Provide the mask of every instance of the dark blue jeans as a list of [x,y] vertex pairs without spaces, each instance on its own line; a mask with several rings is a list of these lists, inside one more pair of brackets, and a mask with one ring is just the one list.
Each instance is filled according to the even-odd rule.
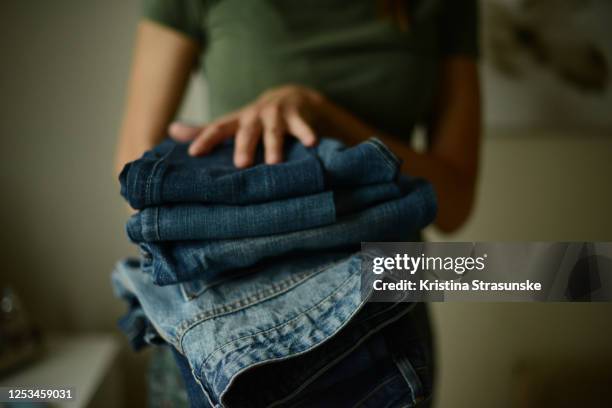
[[127,225],[127,234],[133,242],[147,242],[189,240],[201,240],[243,238],[297,231],[336,223],[337,217],[361,210],[378,203],[402,197],[402,192],[399,184],[390,182],[359,187],[352,189],[342,189],[262,203],[246,205],[232,205],[195,203],[158,206],[145,208],[130,218]]
[[236,205],[251,204],[319,193],[331,189],[389,182],[396,178],[400,161],[378,139],[372,139],[353,147],[348,148],[338,141],[331,139],[322,139],[316,147],[307,148],[293,139],[287,139],[285,146],[285,162],[272,166],[262,164],[262,152],[260,147],[256,157],[256,165],[247,169],[238,169],[232,164],[233,146],[231,141],[219,146],[211,153],[202,157],[192,157],[187,154],[187,145],[167,140],[147,153],[140,159],[126,165],[120,175],[121,193],[132,207],[138,209],[172,203],[210,203]]

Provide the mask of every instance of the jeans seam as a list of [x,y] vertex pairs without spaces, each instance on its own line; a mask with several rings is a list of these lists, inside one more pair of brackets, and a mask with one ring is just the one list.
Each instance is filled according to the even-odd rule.
[[[304,315],[329,301],[336,293],[340,291],[349,280],[354,279],[356,275],[352,274],[344,280],[327,296],[298,315],[282,323],[267,329],[229,341],[215,349],[200,365],[199,369],[199,373],[201,373],[202,369],[214,355],[233,343],[255,337],[257,335],[277,330],[285,326],[291,325],[293,323]],[[232,351],[241,347],[239,346],[228,351]]]
[[136,169],[135,174],[130,177],[132,171],[128,171],[127,177],[127,181],[128,185],[127,187],[128,195],[131,189],[133,195],[140,198],[141,202],[138,207],[143,207],[146,203],[147,196],[147,192],[148,174],[144,180],[144,182],[140,182],[140,174],[143,173],[143,167],[147,167],[143,164],[139,164],[136,162],[134,162],[131,169]]
[[[393,359],[400,373],[407,385],[410,389],[412,394],[412,400],[413,404],[416,404],[417,400],[422,397],[422,386],[420,383],[420,379],[409,361],[408,362],[406,356],[402,355],[403,359],[400,359],[400,356],[395,356],[394,354]],[[410,370],[410,375],[415,378],[411,379],[408,375],[404,370]]]
[[[268,363],[287,360],[287,359],[296,357],[312,351],[317,347],[333,337],[349,324],[357,313],[361,310],[362,306],[367,302],[361,301],[357,308],[353,310],[343,323],[332,332],[328,338],[315,345],[314,346],[290,356],[286,356],[281,358],[276,358],[261,362],[251,366],[252,367],[245,368],[237,372],[221,394],[221,399],[231,386],[235,378],[242,373],[248,370],[256,367],[264,363]],[[367,334],[363,336],[365,340],[372,335],[379,332],[389,325],[401,318],[407,312],[401,312],[372,327],[367,328]],[[278,402],[274,402],[271,404],[275,404]],[[285,401],[281,401],[282,404]]]
[[[182,341],[187,332],[204,321],[208,320],[249,308],[284,293],[290,289],[305,282],[319,273],[351,258],[345,258],[342,260],[326,263],[325,265],[313,268],[308,271],[286,279],[278,283],[272,285],[267,289],[256,292],[252,295],[235,301],[228,305],[213,309],[209,311],[201,313],[188,320],[183,322],[178,326],[176,338],[182,349]],[[232,340],[233,341],[238,340],[243,337]],[[244,302],[253,299],[248,303]]]
[[155,227],[155,231],[156,239],[160,241],[161,241],[160,227],[160,223],[159,219],[160,213],[159,207],[155,206],[154,208],[153,206],[154,211]]
[[[425,396],[425,387],[422,379],[419,373],[420,369],[415,368],[409,356],[404,349],[398,349],[397,344],[395,342],[388,340],[387,343],[392,351],[392,358],[400,374],[403,378],[405,382],[412,392],[412,402],[414,406]],[[422,341],[423,337],[418,327],[415,327],[412,323],[411,327],[416,330],[415,335],[404,339],[406,344],[414,345],[416,341],[419,345]]]
[[394,171],[394,173],[397,172],[399,166],[402,161],[382,143],[378,138],[372,136],[367,142],[375,148],[380,154],[383,159],[390,169]]
[[[379,333],[395,321],[405,315],[406,311],[395,315],[373,326],[366,329],[366,333],[355,343],[354,347],[351,348],[339,358],[334,362],[338,363],[341,359],[350,356],[348,355],[372,336]],[[292,396],[295,395],[296,391],[279,401],[282,403]],[[359,308],[350,315],[353,316],[361,310],[361,306],[366,302],[362,302]],[[345,325],[334,331],[334,335],[338,333]],[[356,324],[363,324],[369,321],[366,319]],[[353,318],[350,318],[346,321],[352,323],[354,322]],[[279,403],[278,400],[270,405],[271,407]],[[318,375],[315,379],[324,373],[317,373]],[[386,310],[388,313],[392,308]],[[298,390],[300,391],[304,388]]]
[[263,291],[256,292],[250,296],[244,297],[231,303],[230,305],[226,305],[201,313],[182,323],[178,327],[177,338],[182,338],[193,327],[207,320],[236,312],[240,310],[243,310],[258,304],[265,300],[279,295],[292,287],[305,281],[318,272],[313,271],[308,273],[301,274],[284,280]]
[[[251,369],[264,363],[268,363],[278,361],[284,361],[290,358],[296,357],[304,354],[310,352],[333,337],[349,324],[361,309],[366,302],[362,299],[355,309],[348,315],[342,324],[331,332],[327,338],[316,344],[304,350],[293,355],[280,358],[275,358],[262,362],[256,364],[238,371],[233,378],[244,372],[249,369]],[[379,332],[408,313],[408,310],[399,312],[379,323],[364,329],[366,332],[362,340],[366,340],[372,335]],[[234,381],[232,379],[221,394],[222,398]],[[296,319],[302,317],[297,315]],[[361,323],[365,323],[368,321],[366,320]],[[233,350],[237,350],[239,347]]]
[[[177,283],[181,285],[181,290],[183,293],[185,301],[190,302],[199,297],[205,292],[225,282],[246,276],[255,272],[255,268],[245,268],[239,273],[233,273],[229,276],[218,277],[210,282],[204,283],[198,279],[179,282]],[[202,285],[197,289],[192,289],[188,288],[189,285],[195,283],[193,282],[198,282]]]
[[153,202],[152,195],[152,191],[151,185],[156,174],[158,172],[162,162],[164,162],[167,157],[174,151],[175,147],[174,145],[170,150],[156,161],[155,162],[147,179],[145,187],[145,203],[149,205]]

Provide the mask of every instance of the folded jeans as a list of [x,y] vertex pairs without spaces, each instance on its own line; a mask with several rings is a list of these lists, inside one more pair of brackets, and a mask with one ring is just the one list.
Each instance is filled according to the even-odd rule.
[[[369,337],[359,339],[346,335],[333,347],[326,346],[311,351],[307,361],[300,361],[300,356],[288,365],[270,363],[265,373],[259,372],[257,368],[241,374],[242,378],[234,382],[233,397],[227,399],[227,405],[244,407],[262,405],[273,407],[292,407],[296,408],[317,407],[368,407],[377,408],[383,405],[389,408],[412,407],[430,394],[431,366],[422,356],[430,353],[428,337],[417,337],[414,332],[401,343],[394,341],[400,325],[413,328],[421,312],[419,306],[406,305],[411,310],[384,327],[371,331]],[[212,407],[194,377],[187,359],[175,349],[171,348],[185,385],[191,408]],[[278,378],[296,387],[295,391],[284,398],[274,401],[260,397],[269,393],[268,388],[278,388]],[[318,372],[309,371],[306,375],[296,376],[287,370],[299,371],[315,358],[319,363]],[[328,362],[321,371],[320,361]],[[353,330],[350,326],[344,329],[347,333]]]
[[401,241],[418,240],[419,231],[433,221],[436,211],[435,194],[431,185],[420,179],[405,179],[404,194],[401,198],[384,202],[364,210],[341,217],[333,224],[301,231],[250,238],[208,241],[187,241],[152,243],[140,243],[143,263],[142,270],[152,277],[154,284],[165,285],[197,279],[204,281],[204,285],[221,281],[237,273],[243,273],[242,269],[252,267],[262,260],[296,251],[309,251],[314,252],[342,248],[358,249],[362,241]]
[[[122,297],[135,299],[159,336],[155,342],[161,339],[174,347],[188,360],[193,374],[208,399],[215,404],[233,398],[230,389],[236,390],[236,379],[240,374],[265,363],[283,360],[290,361],[290,357],[301,356],[305,357],[316,347],[320,347],[343,334],[361,338],[371,331],[390,322],[396,314],[400,315],[407,304],[366,303],[361,290],[361,254],[347,255],[346,251],[330,254],[319,254],[315,257],[275,259],[256,273],[229,280],[220,285],[194,291],[193,283],[164,286],[156,286],[138,267],[138,262],[132,260],[119,263],[113,275],[113,282],[117,294]],[[358,319],[354,319],[362,309],[371,310],[376,319],[368,319],[359,330],[345,331],[341,329],[348,325],[356,327]],[[324,359],[314,358],[308,367],[315,367],[317,362],[324,363]],[[294,369],[291,374],[298,376],[307,372]],[[291,390],[279,387],[270,391],[287,392]],[[375,313],[378,308],[389,309],[384,313]],[[301,383],[303,379],[297,378],[295,383]],[[268,394],[267,398],[279,398]]]
[[258,150],[254,166],[246,169],[237,169],[233,163],[233,142],[229,141],[215,148],[211,153],[201,157],[190,157],[187,152],[188,145],[167,139],[141,158],[126,165],[120,175],[121,194],[134,209],[173,203],[211,203],[236,205],[251,204],[319,193],[331,189],[389,182],[396,178],[400,161],[385,145],[374,137],[353,147],[347,147],[337,140],[322,138],[317,146],[308,148],[292,138],[285,142],[285,162],[272,166],[263,164],[261,146]]
[[342,189],[268,202],[245,205],[204,204],[200,203],[167,205],[144,208],[129,219],[126,229],[129,237],[134,242],[153,242],[164,241],[225,239],[254,237],[302,230],[334,223],[338,216],[361,210],[378,203],[401,197],[402,193],[400,185],[393,182],[363,186],[353,189]]

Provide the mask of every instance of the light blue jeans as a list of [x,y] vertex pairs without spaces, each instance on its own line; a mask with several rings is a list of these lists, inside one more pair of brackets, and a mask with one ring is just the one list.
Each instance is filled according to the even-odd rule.
[[[240,406],[240,399],[246,396],[260,400],[255,406],[266,406],[298,398],[308,384],[316,389],[321,374],[330,369],[363,341],[408,313],[415,304],[395,303],[367,303],[361,293],[360,263],[362,254],[335,253],[307,258],[277,260],[255,274],[251,274],[211,287],[201,287],[190,283],[156,287],[139,269],[137,260],[119,263],[113,275],[113,281],[117,294],[141,308],[152,326],[145,333],[155,332],[159,337],[150,335],[147,341],[157,343],[162,341],[174,347],[184,358],[206,401],[212,406]],[[426,395],[427,388],[422,386],[421,377],[405,367],[400,371],[410,374],[405,383],[411,386],[406,398],[415,403]],[[268,379],[269,388],[256,395],[243,393],[261,383]]]

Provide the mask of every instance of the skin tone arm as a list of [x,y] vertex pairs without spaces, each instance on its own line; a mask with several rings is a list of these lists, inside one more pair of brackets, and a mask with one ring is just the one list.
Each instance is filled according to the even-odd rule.
[[128,86],[125,110],[119,136],[115,170],[117,175],[127,162],[137,159],[147,150],[159,143],[166,134],[168,124],[174,117],[179,106],[199,51],[199,45],[188,37],[150,21],[143,20],[138,27],[134,54]]

